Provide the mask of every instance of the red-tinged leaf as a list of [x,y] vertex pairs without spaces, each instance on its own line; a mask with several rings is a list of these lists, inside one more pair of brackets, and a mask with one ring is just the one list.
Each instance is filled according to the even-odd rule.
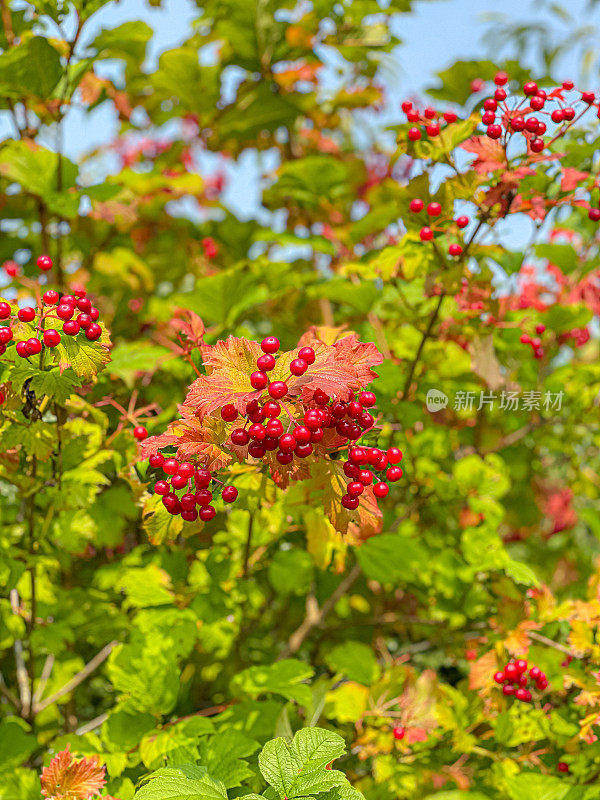
[[260,346],[257,342],[231,336],[225,341],[220,341],[213,346],[207,345],[201,347],[207,374],[199,377],[191,386],[184,405],[192,408],[200,419],[227,404],[233,404],[238,411],[244,411],[247,403],[251,398],[261,395],[250,385],[250,375],[257,369],[256,360],[262,353]]
[[494,650],[490,650],[471,663],[469,677],[469,689],[479,691],[489,692],[495,684],[493,679],[493,675],[499,668],[498,660]]
[[561,181],[561,191],[566,192],[572,192],[579,186],[581,182],[587,180],[589,177],[589,173],[581,171],[571,167],[565,167],[562,172]]
[[201,347],[203,343],[203,339],[205,331],[205,327],[201,318],[194,312],[186,309],[176,308],[174,315],[170,322],[170,326],[178,333],[182,334],[186,339],[196,347]]
[[65,750],[58,753],[42,771],[41,778],[42,796],[52,800],[61,800],[65,798],[83,800],[98,795],[105,784],[105,768],[99,765],[97,757],[85,758],[78,760],[74,759],[67,746]]
[[166,432],[158,436],[149,437],[140,445],[141,458],[146,458],[160,449],[171,446],[175,446],[180,459],[185,460],[193,458],[208,468],[213,469],[219,469],[231,462],[231,455],[220,447],[220,443],[224,441],[225,423],[218,417],[205,417],[203,421],[199,420],[189,408],[183,405],[180,409],[182,418],[171,423],[168,427]]
[[461,145],[462,149],[474,154],[476,157],[471,166],[478,174],[485,174],[499,169],[503,169],[507,167],[505,151],[499,141],[491,139],[486,136],[474,136]]

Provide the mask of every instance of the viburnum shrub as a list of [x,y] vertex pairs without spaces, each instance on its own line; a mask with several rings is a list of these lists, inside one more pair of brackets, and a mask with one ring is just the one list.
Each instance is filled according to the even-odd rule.
[[[560,7],[538,7],[535,26],[494,22],[494,60],[457,61],[406,100],[389,79],[409,3],[358,0],[291,3],[203,0],[175,19],[172,4],[111,3],[17,2],[3,2],[0,36],[0,265],[0,785],[0,799],[229,800],[409,800],[594,799],[600,766],[599,523],[600,459],[598,85],[591,67],[588,85],[563,80],[557,67],[577,64],[585,44]],[[152,27],[184,25],[165,51]],[[503,59],[504,44],[518,43],[521,62]],[[549,20],[551,46],[538,33]]]

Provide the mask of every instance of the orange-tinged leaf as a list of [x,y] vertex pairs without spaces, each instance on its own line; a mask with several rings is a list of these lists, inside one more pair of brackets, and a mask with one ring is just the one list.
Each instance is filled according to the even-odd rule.
[[473,169],[478,173],[483,174],[507,167],[504,149],[498,141],[493,140],[486,136],[473,136],[461,145],[462,149],[474,154],[476,157],[472,164]]
[[224,435],[225,425],[221,419],[213,416],[200,421],[185,405],[179,408],[183,415],[182,418],[171,423],[164,434],[147,438],[140,446],[141,457],[146,458],[161,448],[172,446],[177,447],[177,454],[181,460],[195,458],[206,467],[218,469],[231,462],[232,456],[220,447],[219,443],[224,441]]
[[48,767],[44,768],[41,775],[42,796],[54,800],[61,800],[65,798],[83,800],[98,795],[106,782],[104,767],[99,765],[97,757],[74,760],[68,745],[65,750],[58,753],[51,761]]
[[498,669],[498,660],[494,650],[490,650],[471,663],[469,677],[469,689],[474,690],[489,690],[494,686],[493,675]]

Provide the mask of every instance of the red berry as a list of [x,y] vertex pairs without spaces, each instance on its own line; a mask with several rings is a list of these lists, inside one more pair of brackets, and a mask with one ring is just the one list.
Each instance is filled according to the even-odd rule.
[[496,124],[492,124],[487,127],[487,136],[492,139],[499,139],[502,134],[502,130],[501,126]]
[[184,488],[188,483],[188,479],[181,475],[175,474],[171,479],[171,485],[174,489],[178,490]]
[[434,119],[436,115],[436,112],[434,108],[430,107],[426,107],[424,110],[423,114],[425,118],[430,119]]
[[568,91],[572,90],[574,87],[574,82],[570,80],[566,80],[562,82],[562,88]]
[[78,334],[80,330],[80,326],[78,322],[74,320],[69,320],[64,322],[62,330],[65,334],[73,336]]
[[267,376],[264,372],[256,371],[251,374],[250,378],[250,382],[252,387],[257,390],[261,390],[265,389],[269,381]]
[[571,107],[567,107],[563,109],[563,118],[568,121],[572,121],[574,119],[575,115],[575,110]]
[[564,118],[563,112],[562,109],[556,109],[552,111],[551,118],[553,122],[558,124],[562,122]]
[[545,679],[539,679],[537,683],[537,686],[539,690],[545,690],[548,686],[549,685],[547,679],[543,678]]
[[74,315],[74,307],[61,301],[56,310],[57,315],[60,319],[65,320],[71,320]]
[[531,140],[530,145],[532,151],[537,153],[542,152],[545,146],[544,141],[539,138],[535,138]]
[[593,92],[587,91],[586,92],[582,92],[581,99],[584,102],[590,105],[595,102],[595,95]]
[[502,102],[506,100],[507,96],[507,92],[503,89],[501,88],[497,88],[494,93],[494,99],[499,102]]
[[258,369],[264,372],[267,372],[273,369],[275,366],[276,361],[273,355],[266,353],[257,359],[257,365]]
[[590,208],[588,212],[589,219],[593,221],[600,221],[600,208]]
[[189,480],[195,473],[195,469],[193,465],[189,462],[182,462],[178,467],[177,474]]
[[487,126],[493,124],[495,121],[496,116],[494,112],[490,111],[487,111],[482,114],[482,123]]
[[430,227],[426,226],[420,230],[419,236],[422,241],[429,241],[433,239],[433,232]]
[[357,497],[364,492],[364,485],[357,481],[353,481],[348,484],[346,490],[348,495],[352,497]]
[[431,216],[439,216],[442,210],[441,206],[439,202],[432,202],[428,204],[427,213]]
[[29,356],[27,345],[26,341],[21,341],[16,344],[16,352],[20,357],[25,358]]
[[360,447],[354,447],[350,449],[349,456],[350,460],[355,464],[359,465],[367,463],[369,458],[368,453],[364,448]]
[[522,674],[526,672],[528,666],[527,661],[523,659],[520,659],[516,661],[516,666],[518,673],[522,675]]
[[358,399],[361,405],[366,408],[370,408],[376,404],[376,395],[372,392],[368,391],[364,391],[359,394]]
[[238,491],[236,487],[232,486],[224,486],[222,493],[222,498],[224,502],[229,503],[234,503],[238,496]]
[[187,493],[182,496],[180,502],[181,502],[181,506],[184,511],[190,511],[195,508],[196,502],[195,495],[191,493]]
[[23,322],[31,322],[35,317],[35,312],[34,308],[30,307],[24,307],[19,310],[17,315],[19,320]]
[[268,400],[264,405],[262,409],[265,418],[275,418],[279,416],[281,412],[281,407],[279,403],[272,400]]
[[298,358],[291,361],[290,366],[290,371],[292,375],[296,376],[300,376],[304,374],[308,368],[308,363],[304,359]]
[[424,207],[424,202],[420,199],[416,198],[411,200],[410,205],[410,210],[415,213],[418,213],[422,211]]
[[527,698],[528,692],[527,690],[521,687],[520,687],[516,689],[515,694],[516,699],[526,702],[527,702]]
[[302,445],[310,443],[311,434],[310,430],[305,426],[298,426],[292,431],[293,435],[296,440],[297,444]]
[[538,137],[539,137],[543,136],[546,132],[547,131],[547,127],[545,123],[541,121],[538,121],[537,129],[537,133]]
[[457,115],[453,112],[445,112],[443,115],[444,120],[449,124],[453,123],[457,121]]
[[286,383],[282,381],[274,381],[269,384],[268,391],[269,394],[273,399],[277,400],[285,397],[288,391],[288,387]]
[[359,499],[356,497],[352,497],[347,494],[342,496],[341,501],[341,505],[345,508],[349,510],[354,510],[358,507],[359,503]]
[[32,338],[28,339],[26,343],[28,355],[35,355],[41,352],[42,345],[40,341],[36,338]]
[[280,451],[277,452],[276,457],[278,462],[283,465],[287,465],[293,461],[293,453],[289,452]]
[[232,443],[237,446],[244,446],[248,444],[250,437],[246,430],[241,428],[239,428],[232,431],[231,436]]
[[459,228],[465,228],[469,223],[469,219],[467,216],[461,215],[463,216],[459,216],[456,220],[456,223]]
[[293,451],[297,445],[297,441],[294,435],[287,433],[281,436],[279,442],[279,446],[282,451],[289,452]]
[[535,329],[536,333],[540,335],[544,333],[546,329],[546,325],[542,323],[538,323],[535,327]]
[[406,113],[412,109],[412,102],[407,100],[408,101],[403,101],[401,105],[402,110]]
[[10,341],[11,341],[13,337],[13,333],[11,328],[7,327],[0,327],[0,344],[6,345]]
[[99,339],[102,334],[102,330],[100,325],[93,322],[86,328],[85,335],[88,340],[93,341]]
[[183,504],[182,506],[181,516],[184,521],[194,522],[198,517],[198,512],[195,508],[187,510],[183,508]]
[[566,773],[569,772],[569,766],[567,763],[563,762],[558,762],[557,766],[557,770],[562,773]]
[[305,458],[309,456],[313,453],[313,448],[310,442],[306,444],[297,444],[296,449],[295,447],[294,453],[297,457],[301,458]]
[[166,474],[170,475],[174,475],[177,473],[179,465],[178,461],[174,458],[167,458],[163,464],[163,470]]
[[92,307],[90,310],[89,314],[93,321],[97,321],[99,317],[99,311],[96,307]]
[[432,123],[427,125],[425,129],[427,136],[434,137],[440,134],[440,125],[437,123]]
[[522,334],[520,337],[520,342],[523,344],[530,344],[531,340],[530,336],[526,334]]
[[238,416],[238,412],[233,404],[227,404],[222,407],[220,413],[223,420],[227,422],[231,422],[235,420]]
[[86,297],[82,297],[77,300],[76,305],[78,309],[82,312],[89,314],[92,308],[92,304],[90,300]]
[[154,468],[159,468],[163,466],[165,460],[163,455],[159,453],[153,454],[149,457],[149,465]]
[[515,693],[515,688],[511,684],[507,684],[505,685],[504,685],[502,690],[504,695],[509,696],[514,695]]
[[212,500],[213,496],[211,491],[206,488],[201,488],[203,489],[198,489],[195,493],[195,499],[196,503],[200,506],[208,506]]
[[485,82],[480,78],[475,78],[477,79],[472,80],[470,85],[470,89],[472,93],[477,93],[481,91],[485,86]]
[[43,271],[48,271],[52,269],[53,263],[52,259],[47,255],[41,255],[37,258],[36,263],[39,269]]
[[410,141],[417,141],[421,139],[422,135],[421,131],[418,127],[413,127],[408,130],[408,137]]
[[77,315],[76,320],[79,324],[81,328],[86,329],[90,327],[94,323],[90,315],[86,313],[82,312]]
[[256,441],[252,441],[248,447],[248,454],[252,457],[257,459],[261,459],[266,453],[266,449],[260,443]]
[[268,354],[272,354],[278,351],[280,346],[279,340],[273,336],[264,338],[261,342],[261,348],[263,352]]
[[497,109],[498,105],[495,99],[491,98],[487,98],[484,102],[483,106],[486,111],[495,112]]
[[545,98],[538,95],[531,97],[530,104],[531,108],[536,111],[540,111],[544,107],[545,103]]
[[403,739],[405,735],[405,731],[404,727],[400,726],[395,726],[393,729],[393,735],[396,740],[401,740]]
[[534,666],[530,668],[529,673],[531,677],[535,680],[537,680],[541,674],[541,670],[536,666]]
[[314,396],[314,400],[318,405],[323,406],[329,402],[330,398],[327,394],[320,389],[316,389]]
[[10,277],[15,277],[19,272],[19,265],[15,261],[11,260],[4,262],[3,267],[6,273]]
[[316,356],[314,349],[308,346],[300,349],[297,357],[306,361],[308,365],[312,365],[315,362]]
[[463,251],[462,247],[459,244],[453,243],[451,244],[450,244],[448,249],[449,255],[454,256],[459,256],[461,255]]
[[206,469],[202,468],[195,471],[194,481],[195,483],[196,489],[204,489],[208,487],[211,483],[212,477],[211,473]]
[[57,303],[59,299],[59,295],[57,291],[53,290],[47,290],[43,295],[43,300],[45,304],[49,305],[53,305]]
[[386,476],[387,480],[391,482],[396,482],[403,476],[403,469],[397,466],[393,466],[388,468],[386,472]]
[[536,83],[531,81],[524,84],[523,89],[524,93],[529,96],[535,95],[538,91],[538,87]]
[[216,509],[212,506],[208,505],[200,509],[198,517],[199,516],[200,520],[205,522],[213,519],[216,514]]
[[494,83],[498,86],[503,86],[507,83],[509,78],[507,73],[503,71],[499,71],[494,78]]
[[6,302],[2,301],[0,304],[0,319],[7,319],[11,314],[11,306]]
[[499,684],[503,684],[505,679],[506,679],[505,673],[502,671],[497,671],[494,675],[494,681]]
[[165,480],[160,480],[155,483],[154,492],[159,495],[166,495],[169,491],[169,485]]
[[525,120],[521,117],[515,117],[511,119],[510,124],[513,130],[517,132],[523,131],[525,128]]
[[44,343],[46,347],[51,348],[55,347],[61,342],[61,337],[59,333],[54,329],[49,329],[43,332],[43,337]]
[[387,496],[389,492],[389,486],[384,482],[377,482],[373,488],[374,495],[378,498],[383,498]]
[[280,437],[283,432],[283,426],[282,422],[278,419],[271,419],[266,425],[266,430],[269,437],[273,437],[275,438]]
[[514,662],[510,662],[506,665],[505,670],[506,678],[510,680],[514,680],[518,676],[518,672],[516,664]]
[[262,441],[267,435],[266,428],[262,424],[258,423],[254,423],[249,427],[248,432],[250,437],[256,441]]

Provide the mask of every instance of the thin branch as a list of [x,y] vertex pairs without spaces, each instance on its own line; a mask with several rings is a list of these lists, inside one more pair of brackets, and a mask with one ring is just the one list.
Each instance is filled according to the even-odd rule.
[[95,669],[107,659],[111,652],[118,643],[113,641],[108,644],[95,656],[87,663],[83,669],[79,672],[66,684],[52,695],[35,705],[33,712],[37,714],[80,685]]
[[[16,676],[19,689],[21,712],[23,717],[28,717],[31,706],[31,698],[28,674],[23,655],[23,645],[20,639],[14,641],[14,649],[16,668]],[[19,597],[15,588],[10,593],[10,602],[12,611],[16,616],[21,616],[19,608]]]
[[94,730],[98,728],[108,719],[109,713],[105,712],[76,729],[74,733],[78,736],[81,736]]
[[52,671],[55,659],[53,654],[49,654],[45,660],[41,675],[36,689],[33,695],[33,705],[36,706],[43,696],[44,691]]
[[441,309],[445,294],[441,292],[438,302],[433,312],[430,317],[429,322],[425,331],[422,336],[417,352],[411,364],[403,390],[402,395],[403,399],[406,398],[411,385],[414,373],[421,356],[424,347],[427,340],[430,336]]
[[3,675],[0,672],[0,694],[8,700],[19,713],[20,711],[20,706],[19,699],[10,691],[6,685]]
[[297,652],[311,631],[322,624],[340,598],[347,592],[360,576],[361,570],[359,565],[355,564],[348,574],[340,583],[336,589],[324,603],[320,610],[313,596],[307,598],[306,616],[300,625],[291,635],[285,648],[280,657],[284,658]]
[[570,656],[573,656],[573,653],[571,649],[565,646],[560,644],[545,636],[534,631],[529,631],[528,636],[533,639],[539,642]]

